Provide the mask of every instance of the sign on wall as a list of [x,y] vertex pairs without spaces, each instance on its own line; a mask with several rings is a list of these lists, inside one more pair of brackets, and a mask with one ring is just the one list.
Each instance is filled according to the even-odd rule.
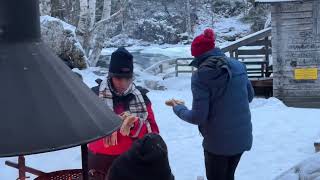
[[298,68],[294,70],[294,76],[295,80],[317,80],[318,78],[318,68]]

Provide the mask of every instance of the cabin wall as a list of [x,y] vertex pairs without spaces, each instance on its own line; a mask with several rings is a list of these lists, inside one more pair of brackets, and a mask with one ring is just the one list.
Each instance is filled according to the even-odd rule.
[[313,0],[315,1],[294,2],[272,3],[272,50],[274,79],[274,95],[285,102],[288,106],[307,107],[320,107],[320,75],[319,71],[320,65],[320,0]]

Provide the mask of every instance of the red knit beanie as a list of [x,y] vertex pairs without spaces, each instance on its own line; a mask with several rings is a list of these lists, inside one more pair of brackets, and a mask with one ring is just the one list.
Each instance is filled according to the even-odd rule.
[[192,56],[197,57],[215,48],[215,35],[213,30],[209,28],[205,30],[204,33],[196,37],[193,41],[191,45],[191,52]]

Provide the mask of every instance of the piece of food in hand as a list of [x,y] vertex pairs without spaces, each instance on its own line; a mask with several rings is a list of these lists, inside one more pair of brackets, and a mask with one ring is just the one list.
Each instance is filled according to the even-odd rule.
[[139,119],[136,117],[131,115],[129,116],[124,120],[120,129],[120,133],[124,136],[128,136],[130,133],[131,128],[135,125],[133,124]]
[[171,107],[178,105],[184,105],[185,103],[185,102],[181,100],[171,99],[172,100],[168,100],[164,103],[168,106],[173,106]]
[[176,103],[174,99],[170,99],[172,100],[168,100],[164,103],[168,106],[172,106],[171,107],[176,105]]

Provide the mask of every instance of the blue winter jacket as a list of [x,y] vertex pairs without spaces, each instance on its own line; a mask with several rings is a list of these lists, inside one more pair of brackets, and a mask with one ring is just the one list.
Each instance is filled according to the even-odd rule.
[[227,57],[224,54],[219,48],[215,48],[194,60],[191,64],[199,69],[191,77],[193,99],[192,110],[188,110],[186,106],[182,105],[178,105],[173,108],[176,115],[185,121],[199,126],[199,130],[204,138],[203,142],[203,146],[206,151],[219,155],[235,155],[251,149],[253,140],[252,133],[251,115],[249,107],[249,103],[253,100],[254,92],[247,75],[245,65],[238,61]]

